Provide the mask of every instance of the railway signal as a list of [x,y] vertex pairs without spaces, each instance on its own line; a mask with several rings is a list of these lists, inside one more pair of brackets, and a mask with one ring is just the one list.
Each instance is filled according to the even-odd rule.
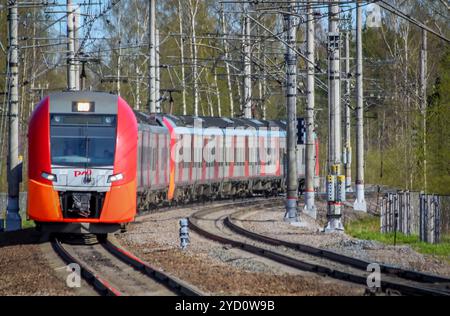
[[303,118],[297,118],[297,143],[298,145],[302,145],[306,144],[306,126],[305,119]]

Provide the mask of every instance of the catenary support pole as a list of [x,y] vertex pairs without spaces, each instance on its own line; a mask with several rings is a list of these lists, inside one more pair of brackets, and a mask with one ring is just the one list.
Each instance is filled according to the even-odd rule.
[[345,139],[344,150],[343,154],[345,171],[346,181],[346,192],[353,192],[351,181],[351,165],[352,159],[351,136],[351,110],[350,106],[351,100],[350,61],[350,29],[347,29],[345,36],[345,51],[346,55],[345,64],[345,72],[346,76],[345,85],[345,105]]
[[363,67],[362,44],[362,4],[359,0],[357,4],[356,39],[356,113],[356,199],[354,205],[354,210],[359,211],[366,211],[367,209],[365,198],[364,185],[364,113],[363,105],[364,101],[363,96]]
[[182,99],[183,115],[187,115],[186,86],[185,66],[184,47],[185,41],[185,37],[183,33],[183,19],[182,0],[178,0],[178,4],[179,24],[179,31],[181,35],[180,42],[180,59],[181,75],[182,95]]
[[424,188],[424,192],[427,193],[427,139],[427,31],[422,28],[422,42],[421,57],[420,80],[420,95],[421,107],[423,118],[423,172]]
[[190,0],[189,2],[190,10],[191,34],[191,47],[192,69],[193,91],[193,99],[194,115],[197,116],[199,115],[199,102],[200,96],[199,85],[198,62],[198,51],[196,33],[196,17],[198,12],[199,4],[198,0],[194,2]]
[[21,179],[21,163],[19,160],[18,145],[19,147],[19,125],[18,108],[19,104],[18,99],[18,90],[19,86],[18,69],[19,46],[18,39],[18,1],[10,1],[8,8],[8,73],[8,107],[9,129],[8,155],[7,164],[8,195],[6,219],[6,231],[13,231],[21,229],[21,218],[19,212],[19,186]]
[[156,112],[156,82],[155,53],[156,15],[156,0],[149,0],[149,13],[150,17],[149,22],[149,30],[148,34],[149,38],[149,49],[148,70],[149,74],[148,81],[149,79],[148,90],[148,108],[151,114]]
[[161,108],[160,87],[160,54],[159,56],[160,51],[159,47],[160,41],[159,29],[156,29],[155,46],[155,58],[156,78],[155,83],[156,83],[155,87],[156,91],[155,90],[156,108],[156,113],[161,113]]
[[67,12],[67,71],[67,87],[69,91],[76,91],[76,67],[74,57],[75,59],[75,45],[74,22],[74,9],[72,4],[72,0],[67,0],[66,4]]
[[315,70],[314,66],[315,60],[315,29],[312,4],[309,0],[307,8],[307,57],[310,61],[307,65],[307,97],[306,120],[306,168],[305,195],[305,206],[304,210],[312,217],[316,219],[317,213],[315,202],[314,181],[316,161],[315,144],[314,134],[315,126],[314,118],[315,98]]
[[122,17],[122,13],[119,5],[118,10],[119,10],[118,15],[118,28],[119,40],[118,44],[119,48],[118,47],[117,64],[117,80],[116,84],[117,94],[119,97],[121,94],[121,63],[122,47],[121,49],[122,43],[122,28],[121,23]]
[[244,38],[243,42],[244,62],[244,77],[243,81],[244,97],[243,99],[244,115],[245,118],[252,118],[252,90],[251,67],[251,41],[250,37],[251,33],[251,29],[250,18],[246,15],[244,18],[243,36]]
[[328,163],[329,174],[327,178],[328,205],[327,216],[327,225],[324,232],[338,232],[344,230],[341,219],[342,202],[337,187],[338,179],[342,179],[341,173],[341,134],[340,83],[340,51],[339,16],[340,9],[338,4],[333,3],[334,1],[330,0],[329,5],[329,23],[328,46],[328,101],[329,110]]
[[75,88],[78,92],[81,88],[80,83],[80,78],[81,64],[79,60],[80,53],[79,50],[80,43],[79,39],[80,19],[80,7],[79,5],[75,7],[74,20],[74,49],[75,55],[74,53],[75,62],[74,60],[75,68]]
[[[286,43],[287,41],[285,58],[286,66],[286,86],[287,118],[287,187],[286,206],[285,221],[293,223],[299,221],[298,212],[298,184],[296,151],[297,147],[296,114],[297,82],[297,57],[292,48],[295,46],[296,36],[296,27],[293,20],[293,16],[289,13],[284,15],[286,38]],[[291,0],[290,8],[290,12],[293,12],[295,1]]]
[[227,32],[225,16],[224,8],[224,4],[222,2],[221,6],[222,24],[223,41],[224,53],[225,64],[227,76],[227,84],[229,101],[230,111],[230,117],[234,117],[234,109],[233,90],[231,78],[229,59],[229,51],[227,37]]

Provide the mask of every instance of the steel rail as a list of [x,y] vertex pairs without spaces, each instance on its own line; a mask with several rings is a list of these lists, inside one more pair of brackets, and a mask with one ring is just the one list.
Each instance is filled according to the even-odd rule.
[[119,290],[115,288],[106,281],[91,271],[87,266],[83,264],[78,260],[73,257],[63,246],[59,240],[55,238],[51,243],[53,248],[58,255],[68,264],[76,263],[80,267],[81,277],[97,291],[100,295],[105,296],[121,296],[123,295]]
[[[347,281],[359,284],[366,285],[367,279],[365,276],[337,270],[321,265],[300,260],[295,258],[269,249],[254,245],[241,241],[218,235],[201,227],[198,222],[204,216],[218,211],[221,208],[210,210],[203,210],[196,213],[189,217],[189,224],[192,230],[205,237],[214,241],[232,246],[243,250],[272,260],[300,270],[326,275],[340,280]],[[381,280],[381,290],[387,294],[391,289],[397,291],[405,295],[422,295],[445,296],[449,296],[450,292],[444,291],[437,289],[388,280]]]
[[[336,252],[315,247],[299,243],[296,243],[278,239],[248,230],[236,223],[237,217],[243,212],[239,211],[227,217],[224,221],[225,226],[237,233],[254,240],[265,243],[277,246],[283,246],[302,252],[352,266],[359,269],[366,270],[367,267],[371,262],[343,255]],[[382,272],[405,279],[427,283],[447,283],[450,287],[450,278],[448,278],[432,274],[405,269],[386,264],[379,264]]]
[[103,247],[117,258],[127,264],[154,280],[156,280],[181,295],[190,296],[203,296],[207,295],[195,287],[175,277],[161,271],[140,259],[126,250],[108,240],[102,244]]

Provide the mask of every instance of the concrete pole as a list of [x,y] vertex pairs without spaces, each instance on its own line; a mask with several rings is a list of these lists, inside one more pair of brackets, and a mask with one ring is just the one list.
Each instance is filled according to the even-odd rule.
[[75,9],[74,18],[74,48],[75,53],[74,56],[76,60],[74,61],[75,67],[75,88],[78,92],[80,89],[80,64],[81,66],[78,56],[79,58],[79,39],[80,17],[80,8],[78,5]]
[[191,29],[192,33],[191,40],[192,65],[193,88],[194,104],[194,115],[197,116],[199,115],[199,100],[198,67],[198,50],[196,42],[196,17],[198,10],[198,2],[196,2],[195,7],[191,7],[194,5],[190,0],[191,9],[190,7],[191,13]]
[[141,76],[140,69],[138,63],[138,61],[136,61],[136,74],[137,78],[136,87],[136,104],[135,106],[136,110],[140,110],[140,105],[141,101],[140,94]]
[[21,177],[21,163],[19,160],[18,145],[19,147],[19,128],[18,105],[19,107],[18,96],[19,81],[18,74],[18,57],[19,53],[18,38],[18,5],[17,1],[10,1],[8,9],[8,87],[8,107],[9,129],[8,157],[7,164],[8,195],[6,219],[6,231],[13,231],[21,229],[21,218],[19,212],[19,196]]
[[179,24],[179,30],[181,35],[180,42],[180,54],[181,70],[182,92],[182,97],[183,115],[187,115],[186,100],[186,87],[185,70],[184,45],[185,39],[183,31],[183,14],[182,9],[181,0],[178,0],[178,4]]
[[121,16],[120,6],[119,8],[118,26],[119,40],[119,46],[117,60],[117,80],[116,84],[117,94],[119,97],[121,94],[121,52],[122,54],[121,47],[121,40],[122,36],[121,27],[121,22],[122,14]]
[[72,91],[76,90],[76,67],[74,59],[75,55],[75,46],[74,23],[74,15],[73,11],[72,0],[67,0],[66,7],[67,5],[67,36],[68,40],[67,49],[67,86],[68,90]]
[[336,184],[341,172],[341,116],[340,101],[341,97],[340,88],[340,37],[338,24],[339,22],[339,15],[340,9],[338,4],[333,4],[331,0],[329,4],[329,23],[328,46],[328,62],[329,68],[328,75],[329,121],[329,153],[328,166],[329,170],[328,183],[328,205],[327,218],[328,222],[324,232],[338,232],[344,230],[341,220],[341,214],[342,202],[338,197]]
[[427,193],[427,140],[427,31],[422,28],[422,47],[421,51],[420,86],[420,92],[421,108],[423,115],[423,156],[424,154],[423,163],[424,187],[424,192]]
[[350,108],[351,92],[350,69],[350,32],[348,29],[345,35],[345,50],[346,54],[345,65],[346,78],[345,85],[345,139],[344,150],[343,154],[345,170],[346,182],[346,188],[347,192],[353,192],[351,181],[351,161],[352,157],[351,138],[351,113]]
[[156,50],[155,57],[156,78],[156,87],[155,85],[156,90],[155,94],[156,98],[156,113],[161,113],[161,109],[160,90],[160,54],[159,46],[160,40],[159,29],[156,29],[156,38],[155,45],[156,43],[155,50]]
[[315,201],[314,182],[316,162],[314,132],[315,128],[314,116],[315,100],[315,69],[314,65],[315,61],[315,27],[313,17],[313,10],[311,1],[309,0],[307,10],[307,58],[311,61],[307,63],[307,97],[306,120],[306,170],[305,193],[305,207],[304,209],[311,217],[316,218],[317,212],[315,205]]
[[363,67],[362,44],[362,4],[359,0],[357,6],[356,41],[356,91],[357,95],[356,112],[356,145],[357,149],[356,156],[356,200],[354,204],[354,210],[366,212],[367,208],[365,199],[364,184],[364,120],[363,113],[364,115],[363,102]]
[[218,115],[220,117],[222,116],[221,103],[221,99],[220,90],[218,86],[218,79],[217,72],[217,68],[214,68],[214,80],[216,92],[217,103]]
[[[296,152],[297,146],[297,133],[296,126],[297,122],[296,117],[297,81],[297,56],[294,51],[296,39],[296,28],[291,14],[284,15],[286,31],[286,53],[285,57],[286,63],[286,91],[287,113],[287,151],[288,155],[287,160],[287,194],[285,220],[292,223],[299,222],[298,211],[298,178]],[[290,12],[293,12],[295,1],[291,0]]]
[[228,42],[226,38],[227,37],[226,32],[227,32],[226,27],[225,15],[224,11],[223,2],[222,5],[222,31],[224,39],[223,42],[224,48],[224,52],[225,64],[227,76],[227,82],[229,97],[230,113],[230,117],[234,117],[234,108],[233,91],[231,78],[229,60],[228,62],[229,57],[228,48]]
[[156,23],[156,0],[150,0],[149,5],[150,5],[149,10],[150,19],[149,22],[149,50],[148,69],[149,73],[148,98],[148,106],[150,113],[156,113],[156,98],[155,93],[156,89],[155,56],[155,45]]
[[244,117],[250,119],[252,118],[252,95],[251,62],[251,41],[250,37],[251,33],[251,27],[250,18],[246,15],[244,18],[243,36],[244,38],[243,44],[244,60],[244,78],[243,82],[244,96],[243,102],[244,110]]

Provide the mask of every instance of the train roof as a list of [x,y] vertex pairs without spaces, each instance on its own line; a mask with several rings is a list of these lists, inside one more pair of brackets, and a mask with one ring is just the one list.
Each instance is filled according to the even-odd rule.
[[281,121],[272,121],[256,119],[236,118],[217,117],[197,116],[187,116],[162,114],[158,116],[161,121],[164,116],[169,119],[178,127],[194,127],[195,120],[200,120],[203,128],[213,127],[222,128],[236,128],[240,127],[245,128],[251,127],[256,129],[261,128],[266,128],[268,129],[273,128],[286,129],[286,124]]
[[138,124],[145,124],[153,126],[162,126],[158,120],[157,119],[155,114],[150,114],[134,110],[134,113],[136,117]]

